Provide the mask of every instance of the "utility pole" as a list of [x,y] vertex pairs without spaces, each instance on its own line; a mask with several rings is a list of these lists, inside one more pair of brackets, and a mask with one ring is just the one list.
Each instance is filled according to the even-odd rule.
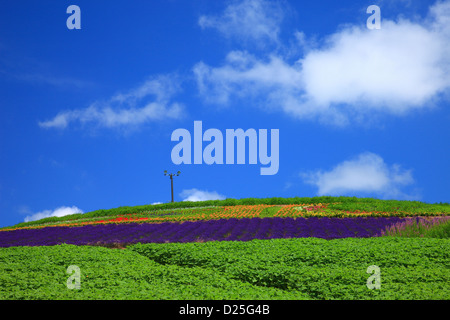
[[168,174],[166,169],[164,172],[164,174],[165,176],[169,176],[171,181],[171,202],[174,202],[173,189],[173,176],[179,176],[181,172],[179,171],[175,174],[172,173]]

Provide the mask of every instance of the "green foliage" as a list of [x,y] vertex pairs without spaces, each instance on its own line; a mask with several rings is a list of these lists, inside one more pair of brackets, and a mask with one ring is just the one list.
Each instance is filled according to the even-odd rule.
[[[326,240],[313,238],[289,239],[255,240],[248,242],[217,242],[178,244],[137,244],[129,248],[161,264],[177,265],[187,267],[199,266],[207,270],[213,270],[233,279],[264,287],[276,288],[293,293],[302,293],[313,299],[450,299],[449,248],[450,240],[393,238],[386,237],[364,239],[352,238],[333,240]],[[381,270],[382,289],[378,290],[369,290],[365,284],[369,276],[366,272],[369,265],[377,265]]]
[[[246,242],[167,243],[161,244],[137,244],[122,250],[98,247],[65,245],[42,247],[13,247],[0,249],[0,299],[182,299],[246,299],[250,300],[269,299],[450,299],[450,258],[450,240],[446,239],[378,237],[362,239],[354,238],[327,240],[314,238],[258,240]],[[66,273],[68,265],[78,265],[81,271],[81,289],[67,289],[66,282],[70,275]],[[366,283],[370,275],[366,271],[370,265],[377,265],[381,271],[381,289],[368,289]]]
[[[0,249],[0,300],[11,299],[15,300],[48,299],[139,299],[162,300],[183,299],[303,299],[307,296],[283,291],[275,288],[263,288],[244,282],[228,278],[211,270],[195,267],[187,268],[174,265],[161,265],[131,250],[110,249],[99,247],[64,245],[44,247],[13,247]],[[65,273],[69,265],[77,265],[81,272],[80,289],[68,289],[66,284],[70,274]]]
[[442,239],[444,238],[449,239],[450,237],[450,221],[449,221],[445,223],[434,227],[429,230],[426,235],[426,237],[436,238],[440,238]]
[[443,212],[450,213],[450,206],[448,203],[430,204],[417,201],[395,200],[382,200],[367,198],[347,198],[338,203],[334,203],[329,206],[330,209],[334,209],[352,211],[358,210],[363,211],[397,212],[412,213],[416,214],[421,213],[424,215]]

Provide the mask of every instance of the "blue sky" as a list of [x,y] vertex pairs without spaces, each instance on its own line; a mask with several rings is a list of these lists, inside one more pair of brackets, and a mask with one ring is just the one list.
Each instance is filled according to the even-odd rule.
[[[296,1],[241,0],[237,1],[178,0],[162,1],[28,1],[18,0],[0,3],[0,227],[48,216],[170,201],[170,181],[162,171],[182,172],[174,181],[175,201],[227,198],[341,195],[449,203],[450,175],[449,169],[450,113],[450,1],[312,1],[307,4]],[[227,129],[279,129],[279,171],[273,175],[261,175],[259,164],[222,164],[173,164],[171,150],[178,143],[171,140],[172,131],[182,127],[193,135],[194,121],[202,121],[203,130],[214,128],[225,134]],[[381,29],[369,29],[365,23],[371,15],[365,11],[371,4],[381,8]],[[69,30],[65,22],[72,14],[65,11],[71,4],[80,7],[81,29]]]

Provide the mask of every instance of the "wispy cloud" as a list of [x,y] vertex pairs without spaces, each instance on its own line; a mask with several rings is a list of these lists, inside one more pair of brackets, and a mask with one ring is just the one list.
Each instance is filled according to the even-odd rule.
[[194,188],[192,189],[183,190],[180,194],[180,195],[183,199],[182,201],[197,201],[216,200],[224,200],[225,196],[218,193],[214,191],[210,192],[211,191],[207,191],[199,190]]
[[413,198],[417,198],[417,195],[408,195],[402,191],[402,187],[410,185],[414,183],[411,171],[402,169],[400,165],[396,164],[390,166],[377,154],[367,152],[359,155],[353,159],[341,162],[330,170],[326,171],[319,170],[314,172],[302,173],[301,176],[306,183],[316,186],[318,189],[317,194],[321,196],[326,195],[334,196],[345,195],[365,194],[408,199]]
[[270,92],[273,94],[283,91],[299,91],[301,88],[301,72],[288,64],[279,57],[273,56],[266,60],[259,60],[257,57],[246,52],[238,51],[233,51],[228,54],[224,66],[216,68],[212,68],[203,63],[198,63],[194,68],[194,73],[196,76],[200,92],[206,100],[223,104],[227,104],[233,95],[241,97],[252,96],[262,96],[262,100],[268,97],[264,92]]
[[277,43],[280,29],[280,23],[283,19],[283,11],[278,3],[274,1],[258,0],[244,0],[242,1],[235,1],[228,6],[221,15],[216,16],[208,15],[204,15],[200,17],[198,23],[203,28],[210,28],[217,29],[223,35],[228,38],[236,38],[241,41],[257,43],[261,44],[268,41],[272,43]]
[[47,75],[36,73],[28,73],[24,74],[18,74],[14,76],[16,79],[26,81],[30,83],[39,84],[49,85],[62,88],[75,88],[79,89],[94,86],[94,83],[87,81],[74,78],[66,77],[60,77],[52,75]]
[[[258,106],[270,107],[298,118],[312,118],[338,125],[345,125],[354,119],[364,120],[375,112],[398,115],[405,114],[418,109],[429,107],[443,93],[450,91],[450,1],[438,3],[430,8],[428,15],[420,22],[401,19],[397,21],[383,20],[381,30],[368,30],[365,25],[352,26],[348,25],[315,43],[315,48],[307,47],[302,57],[291,63],[287,57],[275,52],[268,56],[260,56],[244,51],[233,51],[228,54],[222,66],[213,67],[201,62],[194,66],[193,71],[196,77],[200,93],[207,102],[226,105],[234,98],[241,99],[253,98]],[[304,46],[307,41],[303,33],[295,32],[297,37],[301,35],[298,46]]]
[[95,87],[98,85],[91,81],[74,77],[71,75],[65,75],[58,71],[55,66],[44,61],[24,55],[23,52],[19,52],[3,43],[0,43],[0,76],[3,76],[9,80],[12,80],[27,84],[42,86],[50,86],[54,88],[66,90],[75,89],[85,89]]
[[45,210],[25,217],[25,222],[40,220],[41,219],[51,217],[60,217],[77,213],[84,213],[83,211],[75,206],[69,207],[62,206],[54,210]]
[[38,123],[41,128],[56,128],[63,129],[74,123],[94,125],[101,127],[111,128],[133,126],[140,125],[148,122],[167,119],[177,119],[181,117],[184,109],[183,104],[171,101],[173,95],[180,90],[177,80],[171,76],[159,76],[148,80],[141,85],[127,92],[116,94],[105,102],[97,101],[92,104],[87,108],[63,111],[57,114],[53,119],[42,121]]

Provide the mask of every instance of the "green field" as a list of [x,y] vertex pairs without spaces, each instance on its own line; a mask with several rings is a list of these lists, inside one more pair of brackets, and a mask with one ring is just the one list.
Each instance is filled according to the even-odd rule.
[[[360,239],[354,238],[327,240],[313,238],[293,239],[254,240],[247,242],[225,242],[154,244],[138,244],[122,249],[111,249],[100,247],[64,245],[44,247],[13,247],[0,249],[0,299],[165,299],[244,299],[248,300],[269,299],[391,299],[450,299],[450,266],[449,261],[450,239],[381,237]],[[381,288],[368,289],[367,282],[370,276],[366,269],[373,264],[380,267]],[[70,264],[80,267],[80,289],[68,289],[67,281],[71,275],[66,272]]]

